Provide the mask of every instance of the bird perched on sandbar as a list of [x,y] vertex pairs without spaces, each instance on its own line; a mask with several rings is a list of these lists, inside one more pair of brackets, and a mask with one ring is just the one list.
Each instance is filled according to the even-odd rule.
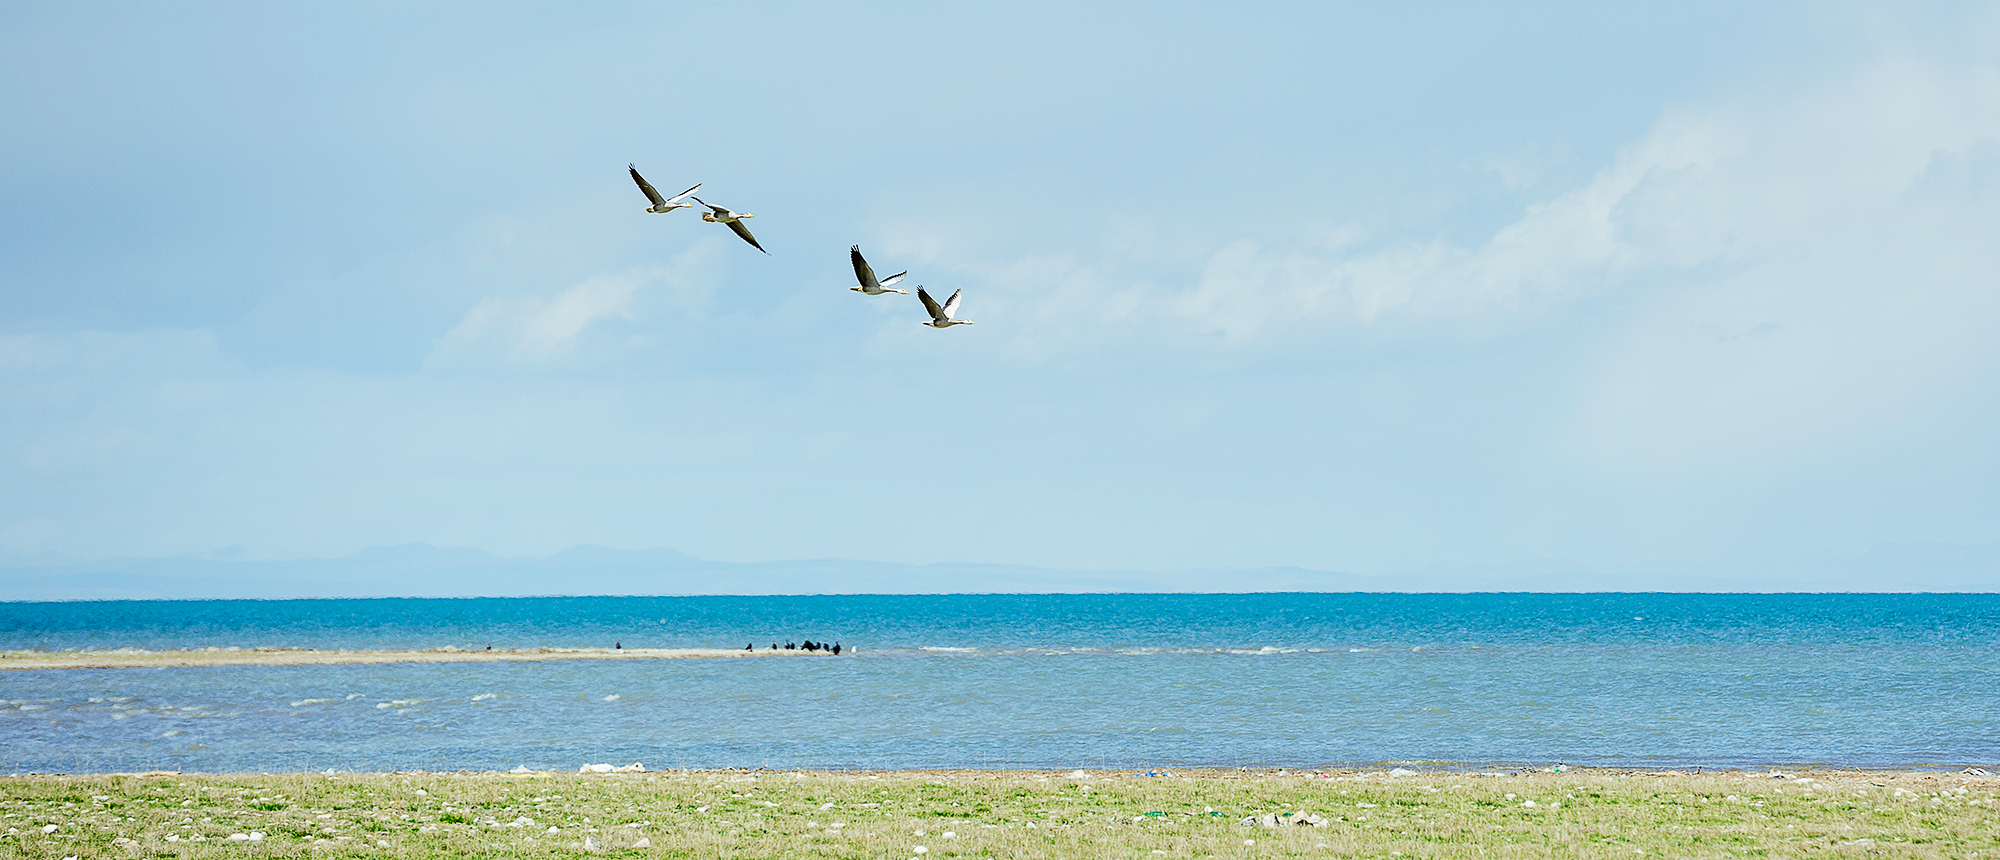
[[756,216],[746,213],[738,214],[724,207],[706,203],[696,196],[695,201],[710,209],[711,213],[705,213],[701,216],[704,221],[726,224],[741,238],[761,252],[767,253],[741,221]]
[[851,261],[860,286],[849,289],[872,296],[893,292],[908,295],[907,291],[898,289],[889,289],[890,286],[900,281],[907,275],[907,271],[899,273],[878,281],[872,269],[865,260],[857,244],[851,247]]
[[955,290],[941,307],[921,285],[916,293],[932,318],[920,324],[939,329],[962,324],[973,324],[972,321],[957,319],[953,317],[959,306],[961,290]]
[[635,165],[628,164],[628,170],[632,178],[652,204],[645,212],[664,214],[680,208],[692,208],[694,204],[684,202],[693,192],[701,187],[700,183],[671,198],[665,198],[639,174]]

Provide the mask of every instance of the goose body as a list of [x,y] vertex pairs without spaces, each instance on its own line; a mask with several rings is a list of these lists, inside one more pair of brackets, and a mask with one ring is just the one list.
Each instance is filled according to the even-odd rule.
[[932,319],[921,324],[939,329],[955,325],[972,324],[973,322],[954,318],[960,302],[961,291],[956,289],[941,307],[920,285],[917,294]]
[[693,192],[701,187],[700,183],[671,198],[665,198],[639,174],[635,165],[628,164],[628,170],[631,177],[640,188],[651,204],[645,212],[665,214],[680,208],[691,208],[694,204],[684,202]]
[[849,289],[872,296],[893,292],[907,295],[907,291],[888,288],[907,276],[907,271],[893,275],[885,279],[878,280],[856,245],[851,247],[851,261],[860,286]]
[[742,239],[761,252],[768,253],[758,242],[741,220],[756,217],[748,213],[736,213],[724,207],[706,203],[697,197],[695,201],[712,211],[701,216],[704,221],[725,224]]

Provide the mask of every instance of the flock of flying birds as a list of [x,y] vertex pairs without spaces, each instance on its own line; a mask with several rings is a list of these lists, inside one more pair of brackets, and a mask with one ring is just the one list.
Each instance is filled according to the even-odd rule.
[[[724,207],[708,203],[692,194],[701,187],[700,183],[671,198],[664,197],[640,175],[635,166],[628,164],[629,173],[652,205],[644,211],[663,214],[682,208],[693,208],[697,203],[711,211],[701,215],[702,221],[725,224],[737,235],[757,250],[768,254],[742,221],[755,216],[748,213],[737,213]],[[851,247],[851,262],[860,285],[850,289],[873,297],[892,292],[907,295],[907,291],[889,288],[905,278],[907,271],[879,280],[856,245]],[[960,291],[956,289],[941,306],[920,285],[916,292],[931,319],[920,324],[939,329],[973,322],[955,318],[960,302]]]

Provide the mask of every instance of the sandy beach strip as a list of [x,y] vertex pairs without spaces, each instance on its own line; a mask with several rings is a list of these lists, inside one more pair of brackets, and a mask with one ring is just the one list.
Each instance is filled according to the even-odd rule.
[[830,653],[798,650],[757,650],[692,648],[674,649],[533,648],[465,650],[449,647],[426,650],[325,650],[282,648],[214,648],[158,651],[137,649],[70,651],[0,651],[0,670],[79,669],[264,665],[268,666],[413,663],[528,662],[568,660],[624,660],[802,657],[833,657]]

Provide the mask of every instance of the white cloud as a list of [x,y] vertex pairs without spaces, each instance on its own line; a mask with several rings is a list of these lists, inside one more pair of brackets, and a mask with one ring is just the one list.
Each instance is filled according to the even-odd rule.
[[642,291],[651,289],[663,293],[646,307],[682,314],[700,314],[717,280],[717,250],[721,242],[700,242],[663,264],[645,265],[597,275],[547,298],[528,296],[481,298],[450,331],[436,342],[423,364],[429,370],[491,366],[527,367],[559,363],[576,355],[591,339],[591,330],[609,319],[636,320],[642,315],[634,308]]
[[580,335],[595,322],[612,318],[631,319],[630,304],[635,292],[662,277],[662,269],[640,268],[593,278],[546,299],[531,297],[483,298],[468,312],[462,321],[442,338],[425,361],[426,367],[435,368],[495,359],[511,363],[536,363],[573,353]]
[[1254,353],[1308,347],[1340,332],[1375,327],[1417,338],[1458,338],[1471,329],[1576,325],[1549,313],[1585,300],[1615,303],[1596,315],[1570,417],[1551,429],[1552,445],[1577,449],[1591,468],[1658,479],[1678,472],[1825,462],[1933,425],[1963,400],[1971,383],[2000,369],[2000,210],[2000,70],[1991,59],[1955,64],[1907,54],[1889,54],[1808,90],[1672,109],[1585,184],[1526,209],[1519,218],[1473,246],[1432,238],[1363,249],[1359,230],[1327,229],[1303,238],[1241,238],[1220,243],[1188,287],[1131,278],[1116,254],[1021,259],[980,272],[994,287],[1022,286],[981,312],[1002,319],[1018,350],[1035,355],[1085,349],[1108,338],[1146,337],[1161,345]]
[[[1369,325],[1424,326],[1535,320],[1548,309],[1593,296],[1705,282],[1744,267],[1767,267],[1775,284],[1802,262],[1833,252],[1867,255],[1891,251],[1879,232],[1886,216],[1911,224],[1965,201],[1904,199],[1940,157],[1961,156],[2000,134],[2000,75],[1991,61],[1953,66],[1898,54],[1813,91],[1668,111],[1648,134],[1626,147],[1588,183],[1526,208],[1519,218],[1473,246],[1432,237],[1366,245],[1362,228],[1321,225],[1210,240],[1215,249],[1187,287],[1124,274],[1146,268],[1108,245],[1095,255],[1027,258],[988,265],[977,273],[997,289],[1018,286],[1017,308],[987,312],[1020,316],[1022,336],[1047,347],[1052,340],[1097,341],[1107,329],[1129,326],[1232,347],[1258,348],[1323,336],[1329,329]],[[1948,252],[1977,238],[1953,229],[1930,236],[1928,252]],[[902,236],[905,244],[927,247],[919,236]],[[1898,251],[1926,253],[1921,241]],[[1981,214],[1996,204],[1978,200]]]

